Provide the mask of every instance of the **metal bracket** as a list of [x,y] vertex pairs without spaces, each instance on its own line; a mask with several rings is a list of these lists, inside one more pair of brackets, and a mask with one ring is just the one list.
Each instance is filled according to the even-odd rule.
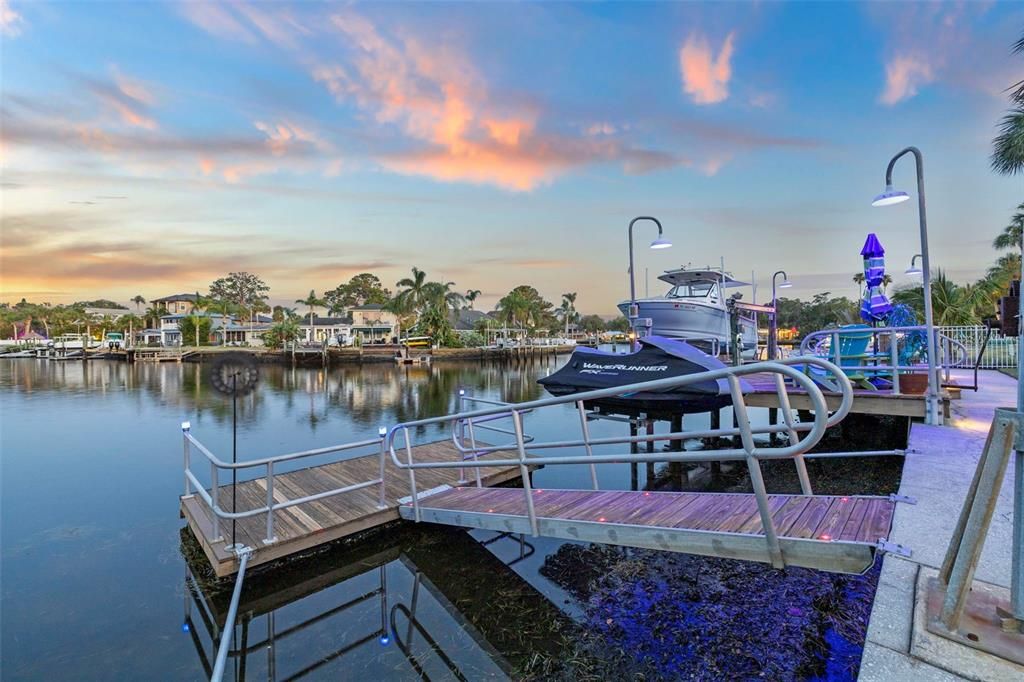
[[907,558],[912,557],[912,551],[908,548],[900,544],[890,542],[885,538],[879,538],[876,544],[876,548],[883,553],[888,553]]
[[1018,411],[1014,408],[999,408],[996,412],[998,418],[1016,422],[1015,428],[1014,445],[1014,449],[1018,451],[1024,451],[1024,413]]
[[[427,497],[447,491],[452,489],[452,486],[446,484],[417,493],[417,498],[421,500]],[[413,500],[412,495],[403,497],[398,500],[398,504],[410,504]]]
[[909,496],[893,493],[888,496],[889,501],[900,503],[904,503],[914,505],[918,504],[916,498]]

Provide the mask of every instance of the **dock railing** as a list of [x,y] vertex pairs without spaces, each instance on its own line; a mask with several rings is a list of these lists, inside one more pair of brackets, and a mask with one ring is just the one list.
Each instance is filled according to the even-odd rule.
[[[853,406],[853,385],[837,365],[818,357],[795,357],[790,359],[727,367],[721,369],[550,398],[473,410],[445,416],[411,421],[390,428],[384,443],[395,466],[408,471],[413,519],[421,521],[420,497],[416,482],[417,469],[458,468],[519,467],[531,534],[540,535],[529,474],[531,466],[584,465],[590,467],[591,488],[598,490],[597,464],[653,462],[688,462],[741,460],[746,461],[773,565],[783,566],[781,551],[759,462],[766,459],[793,459],[804,495],[813,495],[803,455],[817,444],[827,429],[842,420]],[[688,385],[725,379],[729,387],[736,426],[633,436],[593,438],[589,432],[585,403],[645,391],[665,391]],[[581,438],[573,440],[530,442],[531,451],[582,448],[585,454],[550,456],[527,453],[521,415],[527,411],[574,404],[579,415]],[[741,377],[759,372],[774,375],[782,423],[753,426],[745,402]],[[457,461],[415,462],[409,430],[448,423],[454,445],[464,455]],[[595,454],[594,447],[702,438],[737,438],[741,447],[696,452],[682,451]],[[512,421],[511,442],[477,447],[474,433],[482,422],[506,417]],[[841,403],[831,415],[825,397],[813,380],[793,365],[813,365],[832,376],[841,389]],[[793,383],[808,395],[814,415],[813,422],[796,422],[788,397],[786,379]],[[755,441],[755,435],[786,434],[789,444],[763,446]],[[493,454],[511,451],[514,457],[478,458],[476,454]]]
[[[219,542],[224,540],[221,530],[221,521],[242,519],[266,514],[266,536],[262,541],[266,546],[275,542],[274,523],[275,512],[298,505],[375,486],[379,487],[379,508],[385,508],[385,468],[387,453],[384,443],[387,430],[381,427],[376,438],[235,463],[223,461],[215,455],[192,434],[190,422],[183,422],[184,492],[185,498],[197,493],[210,510],[213,529],[211,542]],[[373,479],[298,498],[277,500],[284,495],[275,489],[276,470],[280,465],[298,460],[334,453],[343,452],[376,446],[377,451],[353,457],[379,457],[379,475]],[[224,509],[219,505],[220,471],[232,472],[264,468],[266,503],[261,507],[241,511]],[[210,486],[209,490],[200,482],[193,470],[191,461],[193,449],[202,455],[209,465],[210,475]]]
[[[891,380],[893,395],[900,395],[900,373],[927,373],[926,354],[926,341],[927,327],[915,326],[870,328],[859,327],[828,329],[810,333],[803,340],[800,347],[800,355],[806,356],[825,357],[846,372],[865,373]],[[934,332],[934,341],[937,353],[936,371],[939,384],[950,382],[952,369],[973,367],[973,359],[964,343],[936,328]],[[861,355],[844,357],[842,351],[842,338],[857,334],[871,334],[868,357]],[[920,338],[921,347],[918,353],[908,352],[907,343]],[[915,361],[916,356],[920,356],[920,361]]]

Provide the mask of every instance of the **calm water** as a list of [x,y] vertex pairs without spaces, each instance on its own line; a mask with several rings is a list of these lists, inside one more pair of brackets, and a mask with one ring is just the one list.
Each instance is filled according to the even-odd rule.
[[[67,679],[195,679],[205,676],[203,658],[215,655],[209,634],[191,603],[193,625],[184,631],[187,603],[177,501],[182,489],[180,421],[191,420],[193,433],[222,457],[230,455],[231,403],[209,385],[208,369],[198,364],[130,364],[0,360],[0,414],[2,421],[2,638],[4,678]],[[274,597],[275,585],[264,586],[259,597],[270,606],[254,611],[247,645],[266,639],[269,620],[279,633],[315,617],[321,618],[275,643],[274,661],[263,652],[246,657],[246,676],[264,679],[270,666],[278,678],[287,678],[320,661],[313,677],[351,677],[359,670],[373,678],[418,678],[417,664],[434,679],[448,675],[448,662],[428,645],[432,637],[453,664],[478,676],[500,676],[495,646],[460,625],[459,609],[473,609],[490,599],[485,589],[449,608],[454,599],[444,596],[467,580],[486,585],[498,567],[521,556],[519,542],[507,537],[486,545],[462,542],[437,556],[427,556],[430,538],[416,537],[352,567],[319,564],[288,582],[291,593]],[[462,364],[421,368],[369,365],[324,370],[263,366],[258,390],[239,401],[239,458],[247,459],[374,436],[378,426],[453,411],[458,387],[472,388],[476,395],[518,402],[543,395],[535,379],[556,368],[565,358],[518,366]],[[413,628],[412,663],[395,645],[378,642],[382,603],[396,615],[400,632],[408,627],[408,616],[394,605],[410,603],[420,569],[444,575],[446,563],[482,566],[472,575],[458,577],[450,587],[436,574],[429,589],[417,589],[417,621],[427,628],[429,637]],[[513,569],[568,614],[576,607],[560,587],[537,574],[541,562],[561,543],[537,541]],[[537,486],[587,485],[587,471],[552,467],[537,473]],[[542,436],[558,434],[559,413],[548,411],[527,418],[527,431]],[[629,487],[627,467],[608,466],[599,473],[604,487]],[[337,580],[322,579],[323,589],[302,585],[326,571],[339,569]],[[623,424],[595,423],[594,433],[622,433]],[[334,614],[338,606],[362,596],[363,600]],[[366,638],[326,663],[322,659]],[[442,434],[420,433],[422,441]]]
[[[194,434],[223,458],[231,455],[231,403],[209,385],[209,368],[196,364],[136,364],[0,360],[0,401],[2,468],[2,672],[4,679],[199,679],[207,676],[215,654],[216,621],[223,622],[229,595],[190,582],[177,499],[182,491],[180,422],[190,420]],[[530,538],[524,546],[515,537],[409,525],[352,548],[341,548],[247,582],[227,677],[254,679],[501,679],[539,649],[554,657],[559,619],[583,619],[586,606],[538,570],[565,542]],[[544,396],[535,380],[564,363],[565,357],[516,366],[460,364],[400,368],[389,364],[341,367],[328,370],[262,366],[259,387],[238,402],[238,447],[241,460],[372,437],[379,426],[455,411],[456,390],[466,387],[481,396],[516,402]],[[535,413],[526,418],[526,431],[542,438],[567,437],[566,426],[579,423],[569,407]],[[589,487],[589,472],[584,468],[549,467],[535,473],[537,487]],[[602,488],[629,488],[628,466],[608,465],[599,470]],[[626,425],[601,421],[591,426],[594,436],[622,434]],[[416,435],[422,442],[445,434],[426,431]],[[701,427],[701,417],[687,417],[688,426]]]

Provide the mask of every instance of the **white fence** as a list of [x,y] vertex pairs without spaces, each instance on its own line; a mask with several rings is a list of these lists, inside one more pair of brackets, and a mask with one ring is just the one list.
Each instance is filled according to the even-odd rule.
[[[997,330],[993,329],[979,366],[986,369],[1013,368],[1017,367],[1017,345],[1018,339],[1013,337],[1005,337]],[[941,333],[964,345],[968,349],[969,363],[972,367],[984,342],[987,329],[982,326],[944,326],[938,328]]]

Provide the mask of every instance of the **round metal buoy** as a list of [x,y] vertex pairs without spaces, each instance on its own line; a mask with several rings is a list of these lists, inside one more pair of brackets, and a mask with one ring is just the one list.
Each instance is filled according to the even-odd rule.
[[217,358],[212,365],[211,382],[216,390],[229,395],[233,394],[240,395],[246,394],[255,387],[259,377],[259,371],[258,364],[252,356],[242,353],[230,353]]

